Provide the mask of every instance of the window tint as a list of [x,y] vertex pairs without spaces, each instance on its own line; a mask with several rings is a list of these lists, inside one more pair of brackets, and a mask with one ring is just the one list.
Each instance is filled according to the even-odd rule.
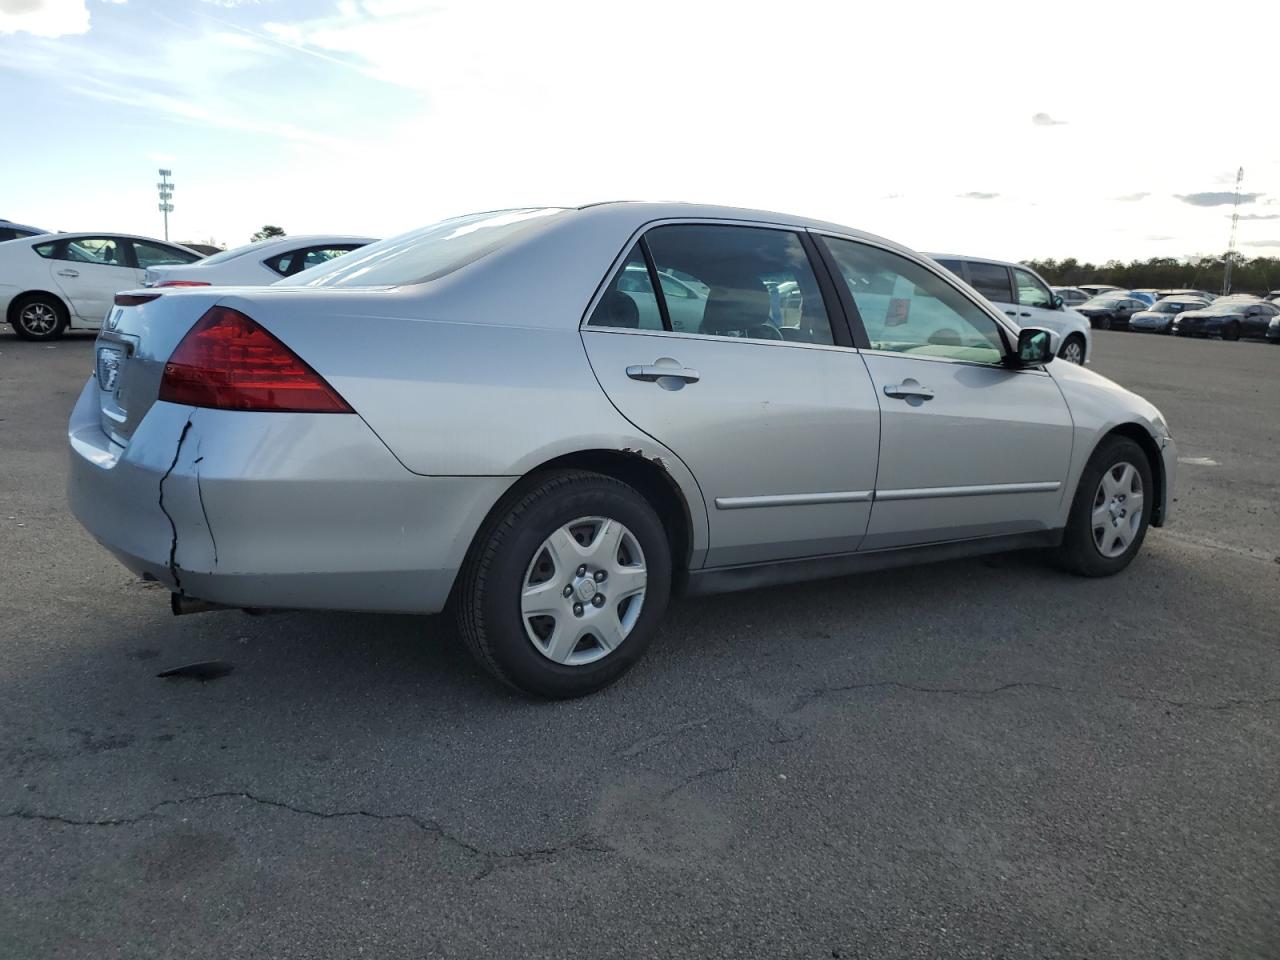
[[588,321],[589,326],[631,329],[664,329],[661,314],[641,247],[638,242],[631,250],[612,280]]
[[884,250],[847,240],[825,239],[839,272],[850,290],[873,349],[996,364],[1003,360],[1004,346],[997,322],[938,275],[919,264]]
[[[4,242],[10,240],[18,238],[20,236],[19,232],[13,229],[0,227],[0,242]],[[21,236],[26,236],[26,234],[21,234]]]
[[1052,309],[1052,294],[1037,278],[1028,271],[1014,266],[1013,271],[1017,283],[1018,293],[1018,303],[1027,306],[1048,309]]
[[964,278],[962,261],[946,259],[940,259],[935,261],[960,279]]
[[994,302],[1015,303],[1007,269],[1004,265],[967,261],[970,284],[987,299]]
[[198,255],[162,245],[139,241],[132,241],[138,267],[143,268],[166,265],[185,264],[201,259]]
[[815,276],[800,238],[794,232],[750,227],[687,224],[657,227],[644,236],[665,293],[667,283],[661,280],[665,276],[682,284],[680,296],[668,295],[665,301],[672,329],[706,335],[819,344],[834,344],[832,329]]

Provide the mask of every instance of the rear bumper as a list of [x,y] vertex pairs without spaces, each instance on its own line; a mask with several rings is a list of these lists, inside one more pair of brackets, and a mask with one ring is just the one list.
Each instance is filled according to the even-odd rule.
[[89,381],[77,404],[68,427],[71,463],[68,496],[74,514],[91,534],[135,573],[154,578],[190,596],[232,606],[358,610],[430,613],[442,610],[475,531],[513,479],[500,477],[425,477],[408,472],[361,419],[353,415],[269,414],[201,409],[156,402],[123,448],[101,432],[95,384]]

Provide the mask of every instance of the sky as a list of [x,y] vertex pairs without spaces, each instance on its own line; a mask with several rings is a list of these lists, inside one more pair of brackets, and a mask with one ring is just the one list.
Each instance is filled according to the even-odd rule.
[[1145,1],[1018,3],[649,0],[626,3],[566,0],[0,0],[0,217],[48,228],[163,234],[155,187],[160,166],[173,170],[172,239],[238,245],[268,222],[290,232],[390,236],[455,214],[516,206],[571,205],[610,199],[686,200],[784,211],[848,224],[924,250],[1011,259],[1057,257],[1104,260],[1220,253],[1227,248],[1236,171],[1245,168],[1237,245],[1244,254],[1280,256],[1280,127],[1265,110],[1274,100],[1273,38],[1280,32],[1280,3]]

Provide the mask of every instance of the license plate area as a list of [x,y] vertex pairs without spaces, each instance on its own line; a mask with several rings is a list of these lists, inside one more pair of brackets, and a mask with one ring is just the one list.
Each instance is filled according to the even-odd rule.
[[105,393],[114,394],[118,391],[122,372],[129,353],[128,347],[123,344],[113,345],[98,345],[95,371],[99,389]]

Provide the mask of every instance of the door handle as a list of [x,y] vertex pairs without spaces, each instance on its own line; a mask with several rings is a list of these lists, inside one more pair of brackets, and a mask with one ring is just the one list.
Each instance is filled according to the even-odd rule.
[[644,382],[655,382],[667,389],[679,389],[685,384],[698,382],[701,376],[696,370],[684,367],[677,361],[671,358],[663,357],[651,364],[631,365],[626,368],[626,374],[631,379]]
[[79,275],[78,271],[70,269],[57,270],[57,273],[60,276],[72,278],[78,277]]
[[932,399],[935,395],[932,389],[921,385],[913,379],[909,379],[899,384],[884,386],[883,391],[888,398],[925,401]]
[[1020,312],[1019,316],[1026,318],[1030,318],[1032,315],[1028,312]]
[[1013,317],[1016,315],[1016,311],[1008,310],[1004,311],[1004,313],[1008,316]]

